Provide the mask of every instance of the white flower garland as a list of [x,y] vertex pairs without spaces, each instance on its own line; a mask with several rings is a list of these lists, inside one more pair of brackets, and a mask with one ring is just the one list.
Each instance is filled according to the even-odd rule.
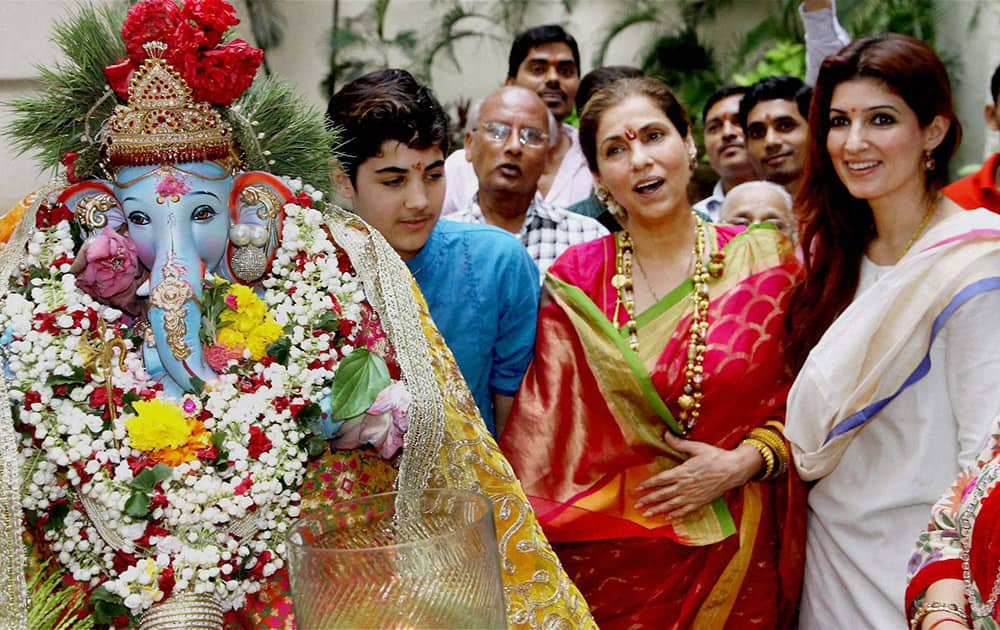
[[[263,283],[263,300],[279,326],[291,327],[288,363],[255,364],[247,373],[262,376],[263,385],[248,393],[239,389],[240,375],[223,373],[197,397],[211,416],[203,421],[208,432],[225,436],[220,449],[228,454],[225,472],[198,458],[175,467],[156,492],[166,497],[165,505],[154,504],[147,518],[134,518],[124,511],[135,477],[131,463],[145,454],[131,447],[125,423],[133,415],[121,408],[113,427],[88,402],[94,391],[106,388],[102,378],[88,372],[84,383],[65,390],[49,383],[52,376],[70,377],[84,367],[80,341],[99,324],[86,314],[95,312],[108,324],[106,339],[125,336],[120,311],[101,305],[77,287],[67,262],[52,270],[50,262],[75,253],[69,220],[35,232],[28,243],[23,273],[35,266],[29,297],[9,291],[0,318],[0,335],[7,331],[8,370],[13,375],[12,394],[26,431],[21,452],[26,468],[23,507],[41,517],[68,508],[60,526],[46,530],[45,537],[61,563],[76,580],[119,596],[134,617],[164,597],[159,582],[169,567],[173,574],[173,590],[210,594],[227,610],[240,608],[283,563],[285,530],[299,513],[299,493],[308,458],[301,442],[308,432],[287,407],[279,412],[273,403],[281,396],[299,405],[328,396],[335,369],[308,367],[315,361],[337,360],[352,350],[355,331],[340,348],[331,348],[332,334],[313,334],[313,324],[334,308],[334,295],[344,318],[359,322],[365,293],[355,276],[338,269],[337,251],[326,232],[321,211],[291,203],[286,205],[281,244],[270,273]],[[125,371],[113,368],[113,386],[137,394],[154,386],[142,363],[141,350],[126,339]],[[273,446],[255,459],[248,449],[252,425],[261,429]],[[35,317],[62,308],[54,319],[58,332],[36,330]],[[307,186],[304,191],[318,201],[321,195]],[[294,191],[302,190],[301,181],[290,181]],[[27,391],[35,401],[24,408]]]

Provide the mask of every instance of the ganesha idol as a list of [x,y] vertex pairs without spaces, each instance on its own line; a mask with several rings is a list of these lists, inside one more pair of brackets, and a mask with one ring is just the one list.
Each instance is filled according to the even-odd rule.
[[[492,499],[510,627],[581,627],[592,623],[585,603],[553,555],[515,478],[485,427],[410,275],[387,243],[361,220],[325,203],[321,192],[290,172],[249,171],[246,165],[291,164],[306,153],[325,165],[331,137],[320,117],[271,81],[246,91],[262,54],[238,39],[224,43],[223,31],[239,22],[223,0],[149,0],[133,5],[121,26],[127,59],[103,59],[112,89],[100,85],[97,99],[120,98],[101,122],[96,164],[69,170],[1,220],[0,398],[0,609],[15,626],[23,626],[29,615],[108,626],[151,628],[294,627],[283,536],[299,514],[334,501],[394,490],[452,487],[479,491]],[[70,29],[94,28],[100,21],[92,9]],[[258,143],[253,161],[236,137]],[[228,67],[241,74],[220,83],[216,74]],[[274,155],[269,147],[294,147],[295,155]],[[32,133],[61,133],[32,123]],[[79,76],[96,75],[82,62]]]

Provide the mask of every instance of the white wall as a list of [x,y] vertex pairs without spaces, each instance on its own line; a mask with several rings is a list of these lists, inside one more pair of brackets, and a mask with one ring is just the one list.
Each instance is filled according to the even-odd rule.
[[[982,108],[987,96],[989,77],[1000,58],[1000,38],[993,36],[1000,27],[1000,0],[938,0],[942,15],[940,39],[943,48],[957,52],[962,72],[955,77],[956,99],[966,133],[959,162],[977,162],[997,145],[995,136],[983,132]],[[52,21],[77,4],[74,0],[0,0],[0,102],[29,93],[35,88],[34,63],[51,64],[57,53],[48,40]],[[333,3],[329,0],[283,0],[280,5],[287,21],[285,44],[269,53],[268,60],[273,70],[298,85],[302,93],[318,108],[325,111],[326,99],[319,85],[327,71],[329,30],[332,24]],[[441,101],[447,104],[459,98],[479,99],[504,81],[510,39],[494,24],[483,23],[473,26],[492,37],[468,39],[455,46],[463,71],[457,72],[442,59],[432,72],[432,82]],[[622,8],[622,4],[599,0],[576,0],[572,14],[566,15],[559,0],[537,0],[529,6],[528,23],[562,22],[580,43],[584,73],[591,68],[591,58],[606,29]],[[0,138],[0,171],[6,175],[0,187],[0,208],[6,208],[45,179],[28,157],[16,157],[5,139]],[[759,21],[761,4],[752,0],[736,0],[725,19],[702,34],[719,53],[731,53],[745,29]],[[391,36],[405,28],[428,34],[437,24],[432,0],[392,0],[388,13],[387,36]],[[645,39],[641,26],[615,41],[608,54],[607,63],[638,64],[638,44]],[[357,14],[369,6],[367,0],[342,0],[341,12],[344,16]],[[971,31],[966,30],[977,3],[982,7],[976,27]],[[8,111],[0,111],[0,124],[9,118]],[[405,65],[405,59],[390,58],[391,63]]]

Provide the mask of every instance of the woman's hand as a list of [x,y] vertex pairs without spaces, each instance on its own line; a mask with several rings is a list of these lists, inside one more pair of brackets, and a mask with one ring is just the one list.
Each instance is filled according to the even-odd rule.
[[763,456],[751,445],[741,445],[733,450],[722,449],[707,443],[679,438],[668,431],[664,435],[664,440],[669,447],[679,452],[690,455],[689,459],[678,466],[655,475],[640,484],[636,489],[646,493],[635,505],[636,509],[646,508],[644,516],[662,514],[669,520],[676,520],[688,515],[722,495],[729,489],[743,485],[757,474],[764,465]]

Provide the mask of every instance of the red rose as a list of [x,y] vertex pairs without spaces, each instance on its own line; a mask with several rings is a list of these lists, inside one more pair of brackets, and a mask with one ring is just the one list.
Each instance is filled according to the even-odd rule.
[[80,181],[76,173],[75,168],[76,161],[78,160],[79,154],[76,152],[65,152],[62,156],[60,162],[66,169],[66,174],[67,180],[71,183],[76,183]]
[[33,404],[37,404],[41,403],[41,396],[39,392],[32,390],[27,390],[24,395],[24,401],[23,406],[25,410],[30,411]]
[[169,46],[163,56],[170,65],[180,72],[190,65],[196,63],[201,50],[206,46],[206,36],[201,29],[187,21],[182,21],[165,43]]
[[240,23],[233,6],[223,0],[185,0],[182,10],[183,16],[187,19],[192,20],[200,26],[205,36],[205,46],[209,48],[214,47],[220,43],[223,35],[229,28]]
[[294,196],[291,202],[296,204],[304,208],[312,208],[312,199],[304,192],[300,192]]
[[355,322],[345,318],[343,318],[338,321],[338,331],[342,336],[347,337],[353,332],[355,326]]
[[124,100],[128,100],[128,88],[132,72],[136,69],[135,65],[128,57],[116,63],[108,66],[104,67],[104,74],[108,83],[120,99]]
[[245,493],[252,487],[253,483],[252,478],[248,476],[238,484],[234,490],[234,495],[241,495]]
[[174,572],[172,566],[167,566],[160,574],[158,578],[158,587],[163,593],[163,600],[167,599],[171,594],[175,584]]
[[219,455],[219,450],[215,446],[211,447],[208,447],[204,449],[201,449],[196,452],[196,456],[200,459],[205,461],[210,462],[214,461]]
[[141,64],[148,56],[142,46],[148,42],[157,41],[169,43],[183,20],[180,9],[173,0],[145,0],[131,7],[122,28],[121,34],[125,42],[128,57],[136,64]]
[[252,568],[247,571],[247,576],[253,579],[261,580],[265,577],[263,574],[264,567],[266,563],[270,562],[273,556],[272,552],[269,550],[265,550],[256,558],[256,563]]
[[150,500],[149,507],[151,510],[159,507],[163,508],[168,506],[168,500],[165,494],[159,493],[153,494]]
[[40,229],[44,229],[53,227],[63,221],[72,221],[75,215],[64,204],[58,204],[52,207],[45,205],[41,205],[38,210],[36,216],[36,227]]
[[230,42],[215,49],[204,51],[195,63],[189,63],[182,70],[184,78],[191,87],[194,100],[208,102],[215,105],[228,106],[250,86],[263,59],[263,51],[253,47],[241,39],[235,39]]
[[272,442],[257,425],[250,428],[250,437],[248,447],[248,451],[251,457],[258,460],[262,453],[268,452],[272,447]]

